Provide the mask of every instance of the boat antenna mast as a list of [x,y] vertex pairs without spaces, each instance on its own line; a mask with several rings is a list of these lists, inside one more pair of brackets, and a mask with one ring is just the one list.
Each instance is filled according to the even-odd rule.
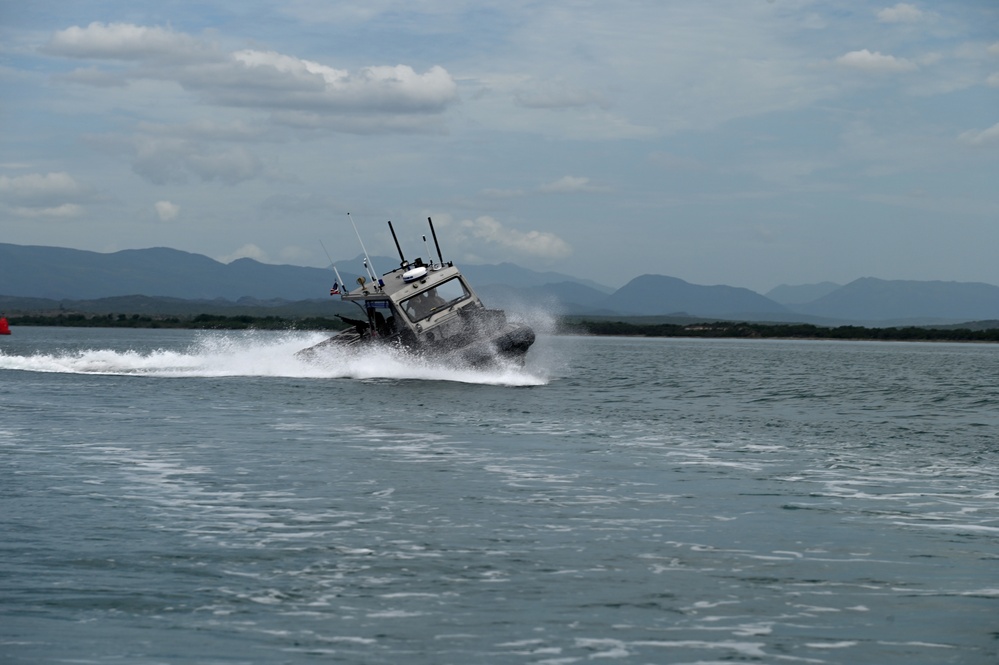
[[393,226],[391,221],[388,221],[388,225],[393,239],[400,257],[402,267],[408,267],[408,262],[402,250]]
[[346,213],[351,223],[363,252],[365,259],[364,265],[372,284],[380,287],[382,284],[380,280],[376,277],[376,272],[359,233],[355,224],[349,212]]
[[441,267],[443,267],[444,263],[441,252],[439,244],[433,224],[431,219],[428,215],[428,221],[432,235],[438,255]]
[[341,289],[348,291],[350,291],[342,279],[330,255],[321,239],[319,241],[330,263],[330,265],[336,276],[336,281],[332,290],[331,288],[331,295],[333,295]]
[[[429,247],[427,243],[427,238],[425,234],[422,237],[424,245],[424,248],[428,257],[432,256],[430,252]],[[430,260],[430,267],[432,270],[436,270],[443,266],[438,265],[435,266],[431,258]]]

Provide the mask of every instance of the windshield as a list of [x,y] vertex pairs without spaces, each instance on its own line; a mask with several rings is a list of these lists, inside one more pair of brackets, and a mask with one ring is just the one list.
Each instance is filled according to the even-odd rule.
[[459,277],[456,276],[434,287],[421,292],[402,301],[401,306],[411,321],[415,322],[423,319],[435,312],[468,298],[470,294]]

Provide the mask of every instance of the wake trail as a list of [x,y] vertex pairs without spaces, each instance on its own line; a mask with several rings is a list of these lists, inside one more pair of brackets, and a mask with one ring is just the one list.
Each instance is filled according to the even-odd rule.
[[511,365],[484,369],[458,368],[385,348],[350,352],[334,348],[312,360],[298,359],[295,353],[329,337],[324,333],[244,334],[214,333],[199,337],[189,347],[180,350],[158,349],[147,350],[95,348],[26,355],[9,355],[0,350],[0,369],[69,374],[122,375],[157,377],[281,377],[286,378],[413,379],[511,386],[535,386],[549,383],[544,369]]

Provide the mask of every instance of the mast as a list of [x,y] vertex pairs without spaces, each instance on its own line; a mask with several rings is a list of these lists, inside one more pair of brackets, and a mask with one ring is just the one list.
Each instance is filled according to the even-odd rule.
[[346,214],[351,223],[363,252],[365,259],[365,269],[372,284],[378,285],[379,281],[375,275],[374,266],[372,265],[365,246],[349,212]]
[[431,219],[428,215],[428,220],[437,252],[441,266],[445,265],[444,264],[439,244],[433,224]]
[[401,263],[404,266],[408,264],[400,245],[393,226],[391,221],[388,221],[388,225],[395,244],[400,257]]

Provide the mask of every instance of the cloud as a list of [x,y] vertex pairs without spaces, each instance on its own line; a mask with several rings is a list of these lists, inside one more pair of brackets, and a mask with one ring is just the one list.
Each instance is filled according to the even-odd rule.
[[164,222],[170,221],[174,219],[178,216],[180,209],[178,205],[165,200],[156,202],[154,205],[158,218]]
[[262,262],[266,262],[267,256],[266,252],[254,244],[245,244],[226,256],[216,257],[218,261],[227,264],[242,258],[250,258]]
[[879,21],[885,23],[909,23],[916,22],[923,18],[924,14],[921,10],[914,6],[906,3],[899,3],[894,6],[880,10],[877,15]]
[[50,54],[74,59],[111,61],[103,65],[76,70],[63,79],[86,85],[108,87],[142,79],[173,82],[212,105],[272,112],[271,119],[285,125],[358,133],[421,131],[432,125],[425,117],[442,113],[458,99],[456,82],[443,67],[435,65],[420,74],[406,64],[366,66],[354,72],[271,50],[245,49],[227,53],[205,40],[165,28],[116,23],[92,23],[86,27],[72,27],[54,34],[44,50]]
[[525,196],[528,192],[522,189],[508,189],[490,188],[482,191],[481,194],[487,197],[497,199],[511,199]]
[[567,194],[583,192],[604,192],[610,190],[606,187],[592,184],[589,178],[566,175],[557,180],[542,184],[531,190],[519,189],[501,189],[493,188],[482,190],[480,194],[489,198],[498,199],[512,199],[537,194]]
[[601,189],[591,184],[589,178],[583,177],[576,177],[567,175],[555,181],[541,185],[538,189],[539,192],[545,194],[556,194],[597,191]]
[[[421,75],[406,65],[363,67],[355,74],[316,63],[277,53],[248,50],[234,53],[232,67],[226,74],[235,77],[236,86],[227,86],[225,77],[212,77],[203,93],[226,104],[244,105],[248,98],[254,105],[283,107],[290,101],[293,108],[422,113],[439,112],[456,99],[457,85],[444,68],[435,65]],[[291,100],[259,96],[259,88],[274,86],[292,95]],[[247,86],[243,75],[254,80],[255,85]]]
[[219,182],[231,186],[249,180],[270,175],[261,160],[248,148],[238,145],[217,146],[203,140],[181,138],[176,136],[139,134],[129,137],[106,135],[87,137],[87,142],[96,148],[112,153],[121,153],[131,156],[132,171],[155,185],[186,183],[193,175],[204,182]]
[[205,119],[199,119],[180,124],[167,124],[147,122],[138,122],[137,129],[144,134],[170,137],[200,141],[220,141],[247,142],[262,141],[268,138],[267,131],[263,126],[251,124],[241,120],[233,120],[229,122],[221,122]]
[[202,58],[211,51],[209,46],[196,38],[167,28],[138,26],[133,24],[92,22],[86,27],[74,26],[55,33],[44,50],[49,53],[73,58],[135,61],[163,58],[180,59]]
[[840,57],[835,61],[841,65],[853,69],[875,73],[884,73],[907,72],[917,69],[917,65],[903,58],[899,58],[889,55],[884,55],[877,51],[873,52],[864,49],[859,51],[853,51]]
[[67,218],[76,217],[82,214],[83,210],[82,206],[67,203],[56,206],[48,207],[25,207],[21,206],[11,208],[11,212],[17,216],[27,218]]
[[93,199],[93,193],[89,188],[82,185],[66,172],[44,174],[36,173],[16,177],[0,176],[0,194],[12,213],[17,216],[29,218],[65,218],[79,216],[83,211],[81,204]]
[[463,220],[458,227],[478,243],[485,243],[502,249],[506,252],[512,251],[525,256],[552,259],[562,259],[573,253],[571,247],[554,233],[535,231],[521,231],[504,227],[501,223],[489,216],[481,216],[474,220]]
[[999,123],[998,123],[989,128],[981,131],[972,130],[963,133],[959,136],[959,140],[970,145],[981,145],[994,142],[999,140]]

